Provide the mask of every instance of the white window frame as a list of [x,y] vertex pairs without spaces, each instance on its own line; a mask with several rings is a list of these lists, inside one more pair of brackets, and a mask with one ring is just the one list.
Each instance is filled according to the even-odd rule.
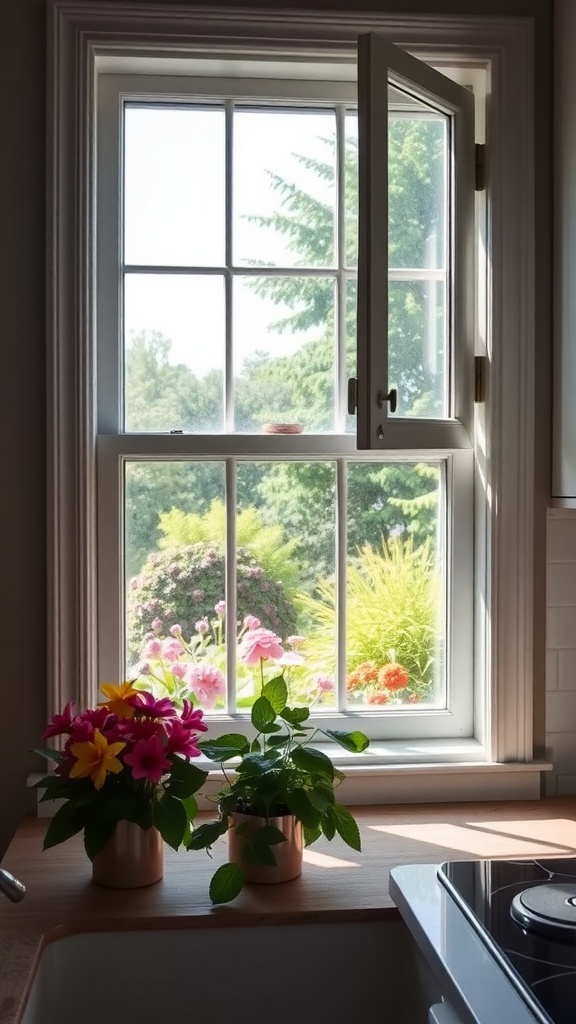
[[528,19],[331,14],[279,11],[144,7],[61,1],[50,6],[49,98],[49,258],[48,262],[49,458],[49,711],[55,711],[74,696],[83,705],[91,702],[96,671],[96,433],[94,379],[95,338],[90,296],[94,239],[91,214],[95,187],[90,172],[96,62],[106,60],[111,68],[131,53],[150,53],[150,45],[185,62],[187,51],[249,52],[256,44],[269,56],[354,59],[358,34],[373,30],[430,62],[476,62],[489,68],[492,94],[486,200],[490,265],[486,267],[487,323],[478,343],[488,358],[488,404],[478,407],[476,477],[479,492],[486,478],[491,482],[487,501],[479,501],[476,518],[478,619],[475,658],[478,679],[475,737],[459,743],[437,740],[399,745],[389,742],[373,752],[380,762],[347,769],[351,788],[342,797],[361,801],[463,797],[538,796],[543,765],[534,762],[532,732],[534,635],[543,642],[543,623],[534,619],[534,437],[535,415],[533,107],[525,98],[533,95],[533,23]]

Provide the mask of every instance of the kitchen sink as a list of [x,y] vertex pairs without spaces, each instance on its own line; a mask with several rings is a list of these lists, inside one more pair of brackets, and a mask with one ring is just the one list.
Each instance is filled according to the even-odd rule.
[[22,1017],[22,1024],[165,1024],[171,1021],[233,1021],[237,1024],[292,1024],[296,1018],[302,1024],[328,1020],[332,1023],[379,1020],[408,1024],[424,1019],[419,1003],[408,932],[401,921],[349,922],[207,926],[136,931],[94,932],[70,935],[48,943],[42,952]]

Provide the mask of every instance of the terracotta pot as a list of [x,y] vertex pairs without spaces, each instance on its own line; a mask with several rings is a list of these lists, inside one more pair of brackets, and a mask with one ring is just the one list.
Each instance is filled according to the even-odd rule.
[[95,856],[92,863],[92,877],[94,882],[100,885],[113,888],[133,888],[152,885],[163,877],[163,841],[159,832],[154,828],[144,830],[134,823],[123,820],[118,823],[115,834]]
[[[246,881],[261,884],[279,883],[291,880],[299,876],[302,872],[303,844],[302,824],[292,815],[264,818],[237,812],[231,815],[233,823],[227,834],[228,838],[229,860],[242,865]],[[268,825],[279,829],[286,837],[286,841],[271,847],[277,865],[251,865],[242,860],[242,851],[246,841],[243,837],[237,834],[235,826],[251,822],[255,829]]]

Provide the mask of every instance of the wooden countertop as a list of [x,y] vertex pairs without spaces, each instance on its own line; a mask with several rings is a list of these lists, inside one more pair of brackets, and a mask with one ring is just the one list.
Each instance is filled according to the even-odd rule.
[[352,808],[362,830],[363,853],[357,855],[337,838],[331,843],[321,840],[305,853],[304,872],[299,879],[279,886],[248,886],[232,904],[213,908],[208,897],[208,883],[215,868],[226,859],[226,841],[219,841],[212,860],[204,852],[176,854],[166,847],[164,878],[157,885],[137,890],[109,890],[94,885],[80,836],[42,854],[41,847],[47,819],[25,818],[2,863],[28,887],[24,901],[14,905],[0,894],[0,1024],[17,1024],[43,944],[66,934],[98,930],[210,927],[224,925],[384,919],[398,916],[388,893],[389,870],[397,864],[434,863],[451,860],[576,856],[576,797],[524,802],[483,802],[464,804],[395,805]]

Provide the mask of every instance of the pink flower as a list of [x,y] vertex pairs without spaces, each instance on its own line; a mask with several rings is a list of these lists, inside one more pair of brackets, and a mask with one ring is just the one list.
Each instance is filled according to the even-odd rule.
[[93,737],[95,728],[99,729],[101,733],[105,733],[108,740],[111,727],[116,725],[118,720],[116,715],[110,713],[108,707],[101,707],[93,709],[89,709],[77,716],[73,720],[70,732],[72,743],[91,741]]
[[257,664],[260,659],[280,659],[285,653],[281,645],[280,638],[273,632],[264,628],[258,628],[253,630],[249,630],[244,636],[239,647],[240,659],[249,666]]
[[168,738],[165,750],[165,754],[178,754],[188,758],[197,757],[201,753],[199,749],[196,745],[197,737],[189,729],[185,728],[180,720],[177,719],[170,722]]
[[195,623],[195,630],[201,634],[205,634],[209,631],[210,627],[207,617],[204,617]]
[[250,615],[245,615],[243,622],[243,626],[248,630],[255,630],[261,627],[261,622],[256,616]]
[[314,683],[317,689],[324,692],[329,692],[334,690],[334,683],[331,677],[327,675],[318,673],[314,677]]
[[141,661],[137,666],[136,670],[139,676],[142,675],[146,675],[151,674],[151,668],[150,663],[146,661]]
[[276,659],[278,664],[287,666],[304,664],[305,660],[303,656],[293,651],[285,651],[281,658]]
[[184,649],[180,641],[175,638],[167,638],[162,643],[161,649],[163,657],[171,661],[177,660],[179,656],[183,653]]
[[134,708],[137,715],[155,718],[171,718],[176,717],[177,713],[172,701],[168,698],[155,698],[151,692],[140,691],[126,701]]
[[162,628],[162,622],[157,616],[152,622],[151,627],[152,625],[152,629],[156,632],[160,631]]
[[174,636],[180,636],[182,633],[182,629],[181,625],[177,624],[173,624],[170,628],[169,632]]
[[170,671],[172,675],[176,678],[183,679],[188,667],[188,663],[182,662],[174,662],[170,667]]
[[166,737],[166,733],[162,722],[153,719],[136,717],[124,720],[122,739],[129,742],[134,743],[144,739],[148,739],[153,736]]
[[153,638],[146,642],[143,649],[142,654],[145,659],[159,657],[162,651],[162,642],[157,638]]
[[216,701],[216,697],[225,695],[226,689],[224,675],[218,668],[205,664],[191,665],[185,677],[186,681],[195,694],[199,703],[208,708],[212,708]]
[[184,699],[183,706],[180,719],[183,726],[189,730],[196,730],[204,732],[208,731],[208,727],[203,720],[203,711],[199,709],[195,710],[191,701]]
[[214,607],[215,612],[219,616],[224,616],[226,609],[226,605],[224,600],[220,600]]
[[70,701],[65,707],[62,713],[53,715],[48,725],[42,733],[42,738],[45,739],[67,733],[70,733],[73,719],[72,711],[75,701]]
[[171,763],[165,756],[165,750],[158,735],[154,735],[146,739],[142,739],[137,741],[132,752],[124,755],[124,761],[132,767],[132,774],[134,779],[147,779],[153,782],[159,782],[161,778],[171,768]]

